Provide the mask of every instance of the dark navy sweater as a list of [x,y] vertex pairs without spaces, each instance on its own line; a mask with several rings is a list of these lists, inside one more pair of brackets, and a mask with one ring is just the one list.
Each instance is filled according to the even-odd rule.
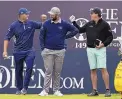
[[29,20],[24,23],[18,20],[16,21],[11,24],[9,29],[8,30],[6,35],[4,39],[7,40],[9,40],[14,36],[16,40],[15,39],[14,46],[14,51],[25,51],[32,50],[33,44],[33,40],[35,29],[39,29],[41,28],[41,24],[40,22],[30,21]]
[[74,36],[79,32],[78,29],[71,24],[66,21],[62,20],[61,19],[61,23],[55,23],[50,21],[52,20],[47,20],[43,25],[40,32],[40,38],[39,36],[40,40],[40,43],[42,51],[44,48],[55,50],[60,50],[65,48],[66,47],[65,40],[66,39],[70,38]]

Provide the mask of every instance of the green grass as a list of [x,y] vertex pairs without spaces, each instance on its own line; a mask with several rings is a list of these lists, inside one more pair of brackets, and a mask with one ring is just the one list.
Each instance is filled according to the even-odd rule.
[[35,94],[27,95],[21,95],[17,96],[19,95],[7,94],[0,94],[0,99],[121,99],[120,95],[118,94],[113,94],[112,97],[103,97],[105,96],[101,94],[100,96],[94,97],[86,97],[88,96],[84,94],[83,96],[83,94],[79,94],[75,95],[76,94],[70,95],[64,95],[63,97],[59,97],[51,95],[43,97],[39,96]]

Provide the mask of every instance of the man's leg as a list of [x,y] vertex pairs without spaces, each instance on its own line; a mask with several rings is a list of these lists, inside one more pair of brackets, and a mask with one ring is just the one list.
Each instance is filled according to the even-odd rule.
[[[62,50],[61,50],[57,53],[55,55],[55,59],[54,72],[53,85],[53,90],[54,92],[59,91],[60,87],[60,79],[62,68],[62,67],[64,60],[65,53],[65,49],[64,49]],[[60,95],[61,95],[61,94],[60,93]]]
[[89,96],[98,96],[97,87],[97,69],[96,71],[97,67],[97,63],[95,51],[95,48],[87,48],[87,55],[90,67],[91,71],[91,78],[93,90],[90,94],[87,95]]
[[27,67],[26,66],[26,71],[24,80],[24,84],[23,88],[25,89],[22,90],[23,94],[26,94],[28,92],[26,91],[28,88],[31,77],[34,63],[35,56],[35,52],[33,51],[29,51],[28,50],[27,55],[25,58],[25,62]]
[[109,76],[108,72],[106,68],[106,48],[105,47],[98,50],[97,51],[97,68],[100,68],[102,73],[102,77],[104,81],[106,89],[105,97],[107,97],[111,96],[109,88]]
[[44,84],[43,89],[47,94],[49,92],[49,88],[51,83],[52,75],[54,64],[54,56],[50,54],[43,54],[42,56],[44,61],[45,71],[46,69],[45,73]]
[[12,54],[14,55],[15,63],[16,66],[15,67],[16,83],[17,88],[18,92],[17,90],[16,94],[21,94],[20,90],[21,91],[23,87],[23,66],[24,60],[23,56],[17,53]]
[[93,70],[91,70],[91,77],[92,85],[94,90],[97,90],[97,70],[95,69]]
[[104,81],[106,89],[109,89],[109,75],[107,69],[103,68],[102,70],[101,68],[102,76],[102,77]]

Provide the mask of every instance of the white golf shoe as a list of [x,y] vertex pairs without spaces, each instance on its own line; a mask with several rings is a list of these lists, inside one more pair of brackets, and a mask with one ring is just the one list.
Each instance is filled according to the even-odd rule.
[[54,94],[56,96],[63,96],[63,94],[59,91],[55,91]]
[[41,96],[48,96],[48,93],[44,90],[39,94],[37,95]]

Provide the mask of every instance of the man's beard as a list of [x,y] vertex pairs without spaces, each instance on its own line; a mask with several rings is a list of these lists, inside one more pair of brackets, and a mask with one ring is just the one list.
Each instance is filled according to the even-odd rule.
[[56,17],[52,19],[52,21],[56,21],[58,19]]

